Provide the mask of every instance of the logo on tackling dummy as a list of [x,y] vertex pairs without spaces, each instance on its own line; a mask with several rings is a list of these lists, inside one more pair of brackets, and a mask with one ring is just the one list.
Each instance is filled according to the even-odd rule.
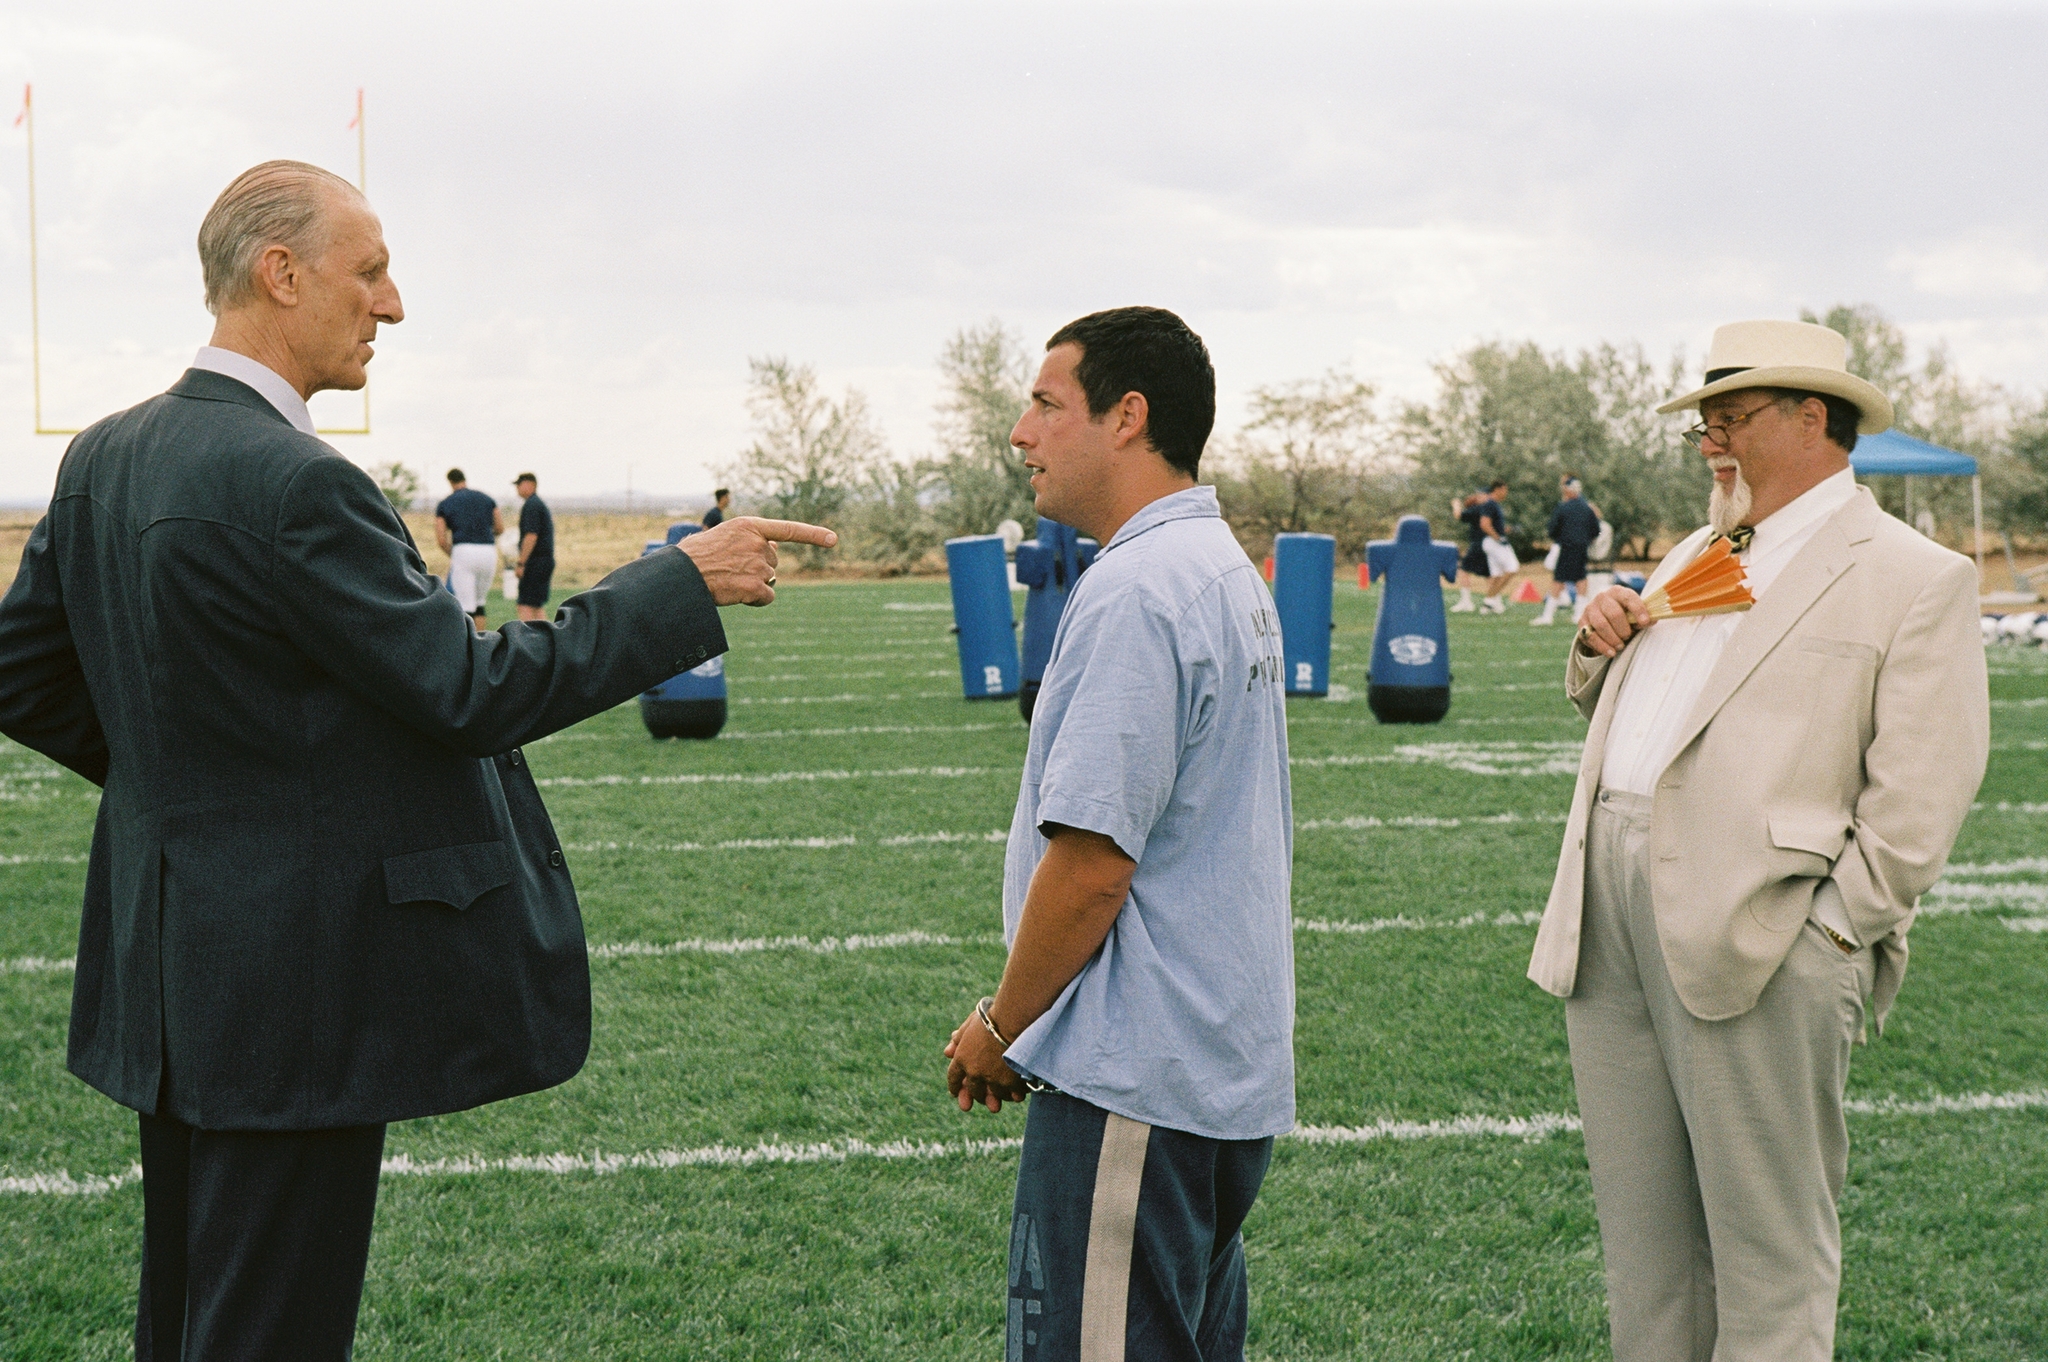
[[985,686],[987,694],[996,695],[1002,694],[1003,682],[1000,666],[988,665],[983,668]]
[[1388,652],[1396,663],[1409,666],[1422,666],[1432,661],[1438,650],[1438,645],[1434,639],[1421,634],[1405,634],[1389,639],[1387,645]]

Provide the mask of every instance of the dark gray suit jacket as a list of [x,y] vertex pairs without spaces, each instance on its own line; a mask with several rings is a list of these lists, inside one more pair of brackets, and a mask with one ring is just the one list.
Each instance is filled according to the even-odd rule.
[[587,960],[576,896],[554,831],[518,746],[609,708],[726,650],[716,609],[692,562],[679,551],[639,558],[563,605],[554,620],[475,635],[454,596],[436,588],[403,524],[364,473],[236,380],[194,369],[166,393],[96,424],[74,440],[0,612],[0,730],[104,787],[87,875],[68,1057],[73,1073],[122,1104],[210,1129],[319,1129],[444,1113],[560,1083],[582,1066],[590,1036]]

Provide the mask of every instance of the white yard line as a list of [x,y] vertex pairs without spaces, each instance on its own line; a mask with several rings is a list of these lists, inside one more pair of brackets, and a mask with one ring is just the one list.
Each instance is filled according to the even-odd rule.
[[[680,786],[717,784],[768,785],[795,782],[826,782],[872,780],[901,780],[921,778],[964,778],[989,774],[993,767],[908,767],[889,770],[801,770],[758,773],[689,773],[666,775],[636,775],[614,774],[580,777],[564,776],[538,779],[535,784],[545,788]],[[1003,774],[1015,776],[1016,772],[1006,769]]]
[[882,670],[859,672],[838,672],[824,677],[804,674],[752,675],[739,671],[729,671],[726,676],[733,685],[741,687],[760,684],[837,684],[852,680],[895,678],[912,680],[957,677],[960,670],[953,668],[920,671]]
[[684,842],[665,843],[611,842],[564,843],[562,850],[574,852],[624,851],[655,853],[681,853],[766,850],[815,850],[836,849],[862,845],[861,840],[851,835],[818,837],[733,839],[712,843]]
[[2035,882],[1979,883],[1954,884],[1944,881],[1935,885],[1925,897],[1940,903],[2019,904],[2035,905],[2048,903],[2048,884]]
[[1023,731],[1021,720],[1003,722],[959,724],[901,725],[879,725],[769,730],[728,730],[720,734],[720,739],[748,740],[931,733],[964,733],[998,731]]
[[643,942],[600,943],[589,947],[590,959],[597,960],[695,955],[731,956],[762,953],[801,953],[828,955],[870,950],[915,947],[1003,944],[999,936],[960,937],[916,931],[883,934],[812,938],[804,936],[790,936],[719,940],[695,938],[667,943]]
[[[419,1160],[401,1152],[383,1160],[383,1176],[428,1178],[511,1173],[553,1176],[610,1175],[623,1172],[911,1161],[982,1157],[1020,1151],[1021,1138],[946,1140],[842,1138],[804,1143],[765,1141],[751,1145],[715,1144],[625,1153],[554,1153],[504,1156],[466,1155]],[[1520,1117],[1467,1116],[1427,1121],[1386,1119],[1355,1126],[1300,1126],[1281,1139],[1308,1146],[1351,1147],[1389,1141],[1500,1139],[1534,1142],[1582,1130],[1580,1118],[1573,1113],[1539,1113]],[[1849,1099],[1844,1109],[1859,1117],[1931,1117],[2048,1109],[2048,1092],[2027,1090],[1914,1099]],[[67,1171],[0,1176],[0,1196],[102,1196],[140,1181],[141,1169],[133,1165],[117,1174],[74,1176]]]
[[71,973],[76,969],[75,957],[53,958],[34,956],[0,959],[0,975],[17,974]]
[[878,695],[845,693],[827,696],[778,697],[728,696],[728,705],[791,705],[857,703],[881,703],[928,700],[957,699],[962,697],[951,691],[945,692]]
[[1466,826],[1532,824],[1561,824],[1567,821],[1567,814],[1523,814],[1510,812],[1494,815],[1475,815],[1458,817],[1400,816],[1386,818],[1358,815],[1336,818],[1300,820],[1295,823],[1295,831],[1361,831],[1417,829],[1454,829]]
[[[763,730],[727,729],[718,734],[718,741],[752,739],[773,739],[935,733],[957,733],[1024,730],[1019,720],[1007,722],[956,724],[896,725],[871,725]],[[646,741],[644,733],[623,734],[563,732],[536,740],[531,746],[562,742],[591,742],[598,741],[641,744]]]
[[1541,911],[1526,911],[1521,913],[1469,914],[1458,918],[1434,920],[1407,916],[1358,920],[1294,919],[1294,929],[1299,932],[1340,935],[1367,935],[1392,930],[1464,929],[1487,926],[1530,926],[1540,922]]
[[2011,861],[1987,863],[1955,863],[1948,866],[1943,873],[1945,878],[1969,878],[1981,876],[2001,876],[2022,873],[2048,873],[2048,857],[2031,857]]
[[849,662],[892,662],[911,653],[953,653],[951,643],[923,643],[917,647],[900,647],[886,653],[826,653],[822,651],[810,651],[806,653],[769,653],[765,655],[743,655],[740,662],[819,662],[819,658],[829,666],[843,666]]

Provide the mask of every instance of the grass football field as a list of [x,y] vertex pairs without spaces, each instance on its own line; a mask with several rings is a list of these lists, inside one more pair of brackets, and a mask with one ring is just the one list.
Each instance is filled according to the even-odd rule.
[[[999,1359],[1008,1210],[1022,1111],[963,1116],[946,1100],[939,1046],[1000,971],[999,868],[1027,735],[1013,703],[962,700],[943,582],[796,585],[769,611],[729,610],[731,720],[716,742],[652,742],[631,703],[528,749],[578,879],[593,956],[595,1042],[585,1071],[557,1090],[390,1130],[357,1359]],[[1452,618],[1453,711],[1436,727],[1379,727],[1362,702],[1374,597],[1339,584],[1333,699],[1293,701],[1300,1135],[1284,1139],[1246,1232],[1253,1288],[1252,1356],[1279,1360],[1606,1357],[1601,1261],[1558,1004],[1522,978],[1559,842],[1583,727],[1560,694],[1567,628],[1530,629],[1531,610]],[[1993,651],[1991,771],[1943,883],[1925,902],[1906,988],[1885,1036],[1855,1056],[1840,1357],[2048,1358],[2048,801],[2048,653]],[[67,1075],[63,1059],[77,915],[96,794],[25,748],[0,744],[0,1358],[128,1357],[142,1218],[134,1118]]]

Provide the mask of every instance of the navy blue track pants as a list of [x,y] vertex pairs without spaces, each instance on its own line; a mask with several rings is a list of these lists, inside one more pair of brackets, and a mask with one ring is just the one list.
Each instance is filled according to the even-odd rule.
[[1030,1098],[1009,1250],[1006,1362],[1242,1362],[1249,1300],[1240,1226],[1253,1205],[1270,1160],[1273,1140],[1221,1141],[1132,1121],[1061,1092],[1044,1092]]

